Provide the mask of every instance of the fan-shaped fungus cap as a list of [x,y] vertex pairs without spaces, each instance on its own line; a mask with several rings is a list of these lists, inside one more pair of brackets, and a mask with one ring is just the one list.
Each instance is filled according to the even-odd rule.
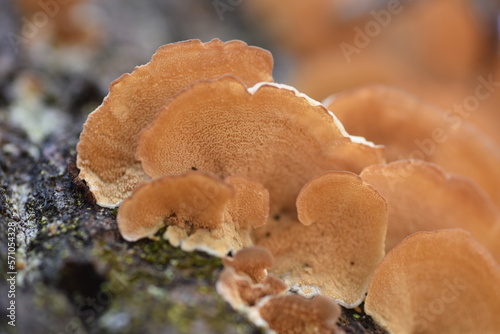
[[268,83],[259,84],[247,90],[244,84],[232,77],[224,77],[219,80],[195,83],[188,89],[177,95],[165,106],[151,126],[141,134],[137,153],[146,174],[153,178],[171,174],[180,174],[194,167],[201,171],[211,172],[223,178],[232,175],[246,176],[263,184],[269,191],[272,212],[295,211],[295,199],[301,187],[312,177],[328,170],[347,170],[357,172],[368,165],[383,161],[382,148],[371,145],[358,138],[350,137],[333,115],[321,105],[287,86]]
[[211,176],[196,172],[192,172],[185,175],[165,177],[145,184],[135,190],[132,196],[124,201],[118,210],[117,221],[121,235],[128,241],[135,241],[155,234],[161,227],[165,226],[164,220],[168,217],[169,223],[185,228],[191,227],[195,229],[214,229],[220,227],[224,220],[224,208],[234,193],[233,189],[228,185]]
[[231,74],[238,77],[244,85],[250,86],[262,81],[272,81],[272,57],[269,52],[255,47],[250,47],[240,41],[221,42],[218,38],[204,44],[198,40],[192,40],[165,45],[159,48],[148,64],[138,67],[130,74],[125,74],[111,84],[109,93],[100,107],[90,114],[84,126],[77,149],[78,150],[77,165],[80,170],[80,177],[86,181],[100,206],[113,207],[129,195],[133,189],[149,179],[144,173],[139,162],[135,158],[138,137],[142,130],[149,126],[162,106],[175,94],[196,81],[216,78],[226,74]]
[[267,275],[267,269],[272,267],[274,260],[270,252],[266,248],[254,246],[256,247],[248,247],[238,251],[232,259],[228,257],[224,258],[225,265],[233,267],[238,273],[244,273],[250,277],[254,283],[260,283]]
[[339,118],[349,132],[358,135],[365,136],[367,139],[386,146],[388,162],[403,159],[417,159],[433,162],[443,167],[447,171],[468,176],[477,182],[490,196],[495,204],[500,208],[500,150],[489,138],[463,119],[461,114],[454,114],[449,111],[443,111],[426,104],[412,96],[392,88],[382,86],[372,85],[335,95],[328,106]]
[[384,243],[387,226],[387,205],[383,197],[370,185],[366,183],[357,175],[347,172],[328,172],[313,179],[304,186],[297,199],[298,218],[302,224],[295,224],[281,231],[277,230],[269,237],[258,240],[256,244],[270,249],[275,258],[275,264],[270,271],[284,279],[286,283],[300,286],[304,285],[317,287],[323,295],[333,298],[346,307],[354,307],[360,304],[364,298],[370,276],[384,255]]
[[[244,214],[227,214],[229,206],[233,212],[238,208],[230,204],[233,199],[243,196],[245,192],[255,192],[251,187],[256,182],[250,181],[246,182],[247,188],[234,189],[230,183],[223,182],[211,176],[198,172],[192,172],[179,176],[167,176],[147,183],[137,188],[133,193],[131,197],[126,199],[119,208],[117,220],[120,232],[126,240],[133,241],[152,235],[165,225],[170,225],[167,230],[166,237],[174,246],[180,246],[187,251],[198,249],[217,256],[223,256],[231,250],[236,250],[251,244],[250,233],[250,226],[245,222],[249,221]],[[260,211],[264,211],[269,206],[264,195],[261,202],[255,201],[251,203]],[[253,221],[253,225],[260,226],[265,223],[267,216],[263,216],[261,222]],[[238,217],[243,222],[232,220],[232,217]],[[262,191],[260,184],[256,191]],[[243,208],[246,213],[247,208]]]
[[465,231],[457,229],[428,232],[418,232],[405,239],[389,252],[377,268],[371,280],[364,310],[391,333],[425,334],[458,333],[464,334],[481,333],[489,334],[500,333],[500,319],[497,313],[500,308],[500,268],[488,252]]
[[462,228],[470,232],[474,238],[487,248],[500,264],[500,213],[482,189],[469,179],[461,176],[446,173],[437,165],[421,161],[400,161],[385,165],[376,165],[365,168],[361,174],[362,179],[376,188],[388,202],[389,212],[389,218],[386,241],[386,253],[403,239],[414,232],[453,228]]
[[281,334],[319,334],[344,333],[338,328],[336,323],[341,314],[341,310],[338,304],[328,298],[321,296],[316,296],[311,299],[307,299],[298,295],[288,295],[271,298],[264,304],[260,308],[260,315],[268,324],[270,328]]

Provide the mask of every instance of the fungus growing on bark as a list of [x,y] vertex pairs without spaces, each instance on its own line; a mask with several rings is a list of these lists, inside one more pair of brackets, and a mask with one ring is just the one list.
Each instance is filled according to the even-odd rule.
[[[223,182],[214,177],[198,172],[190,172],[184,175],[176,176],[167,176],[147,183],[137,188],[133,193],[131,197],[126,199],[119,208],[117,220],[120,232],[126,240],[133,241],[153,235],[163,226],[168,225],[165,237],[175,246],[180,246],[183,250],[190,251],[197,249],[202,250],[217,256],[223,256],[232,250],[236,250],[252,244],[250,237],[250,229],[265,224],[267,216],[260,216],[258,221],[254,216],[248,217],[248,209],[243,206],[237,207],[231,204],[234,200],[241,202],[240,198],[247,197],[249,192],[253,197],[255,192],[262,194],[246,203],[262,213],[268,210],[268,197],[261,185],[249,180],[239,180],[239,176],[231,178],[240,185],[234,188],[230,182]],[[241,207],[245,210],[241,213],[236,210]]]
[[166,175],[183,173],[195,166],[200,171],[211,172],[223,178],[232,175],[246,176],[263,184],[270,194],[271,213],[294,212],[296,197],[301,188],[310,178],[329,170],[347,170],[359,173],[366,166],[384,161],[382,148],[374,146],[360,138],[349,136],[338,121],[326,108],[290,87],[271,83],[261,83],[249,89],[238,79],[227,76],[217,80],[198,82],[174,97],[161,111],[153,123],[140,137],[137,155],[146,174],[153,179]]
[[384,255],[384,243],[387,226],[387,205],[383,197],[370,185],[366,183],[357,175],[347,172],[328,172],[313,179],[304,186],[297,199],[298,218],[302,224],[293,224],[282,229],[276,229],[268,236],[260,231],[255,239],[256,244],[270,249],[276,261],[270,272],[279,276],[287,283],[298,287],[299,291],[302,286],[318,288],[321,294],[333,298],[345,307],[354,307],[360,304],[364,298],[371,274]]
[[385,165],[376,165],[365,168],[361,174],[362,179],[377,189],[388,202],[389,212],[389,218],[386,241],[386,253],[403,239],[414,232],[453,228],[462,228],[470,232],[474,238],[490,251],[500,264],[500,213],[482,189],[469,179],[456,175],[446,173],[438,166],[427,162],[414,160],[415,161],[400,161]]
[[233,308],[249,314],[253,312],[248,308],[257,304],[259,300],[267,296],[274,296],[282,294],[289,288],[283,281],[273,276],[267,274],[266,269],[272,265],[273,259],[272,255],[265,248],[257,247],[248,247],[238,251],[232,259],[228,257],[224,258],[224,268],[216,284],[217,291],[230,303]]
[[338,304],[328,298],[321,296],[316,296],[311,299],[307,299],[298,295],[288,295],[271,298],[259,308],[261,317],[265,320],[271,329],[281,334],[340,334],[344,332],[338,328],[336,323],[341,314],[341,310]]
[[231,267],[226,267],[220,275],[216,285],[217,292],[235,309],[247,314],[252,318],[252,311],[251,307],[255,306],[262,298],[269,296],[276,296],[284,293],[288,290],[288,286],[281,280],[273,276],[266,276],[261,282],[257,283],[253,282],[250,277],[237,273],[235,269]]
[[443,167],[447,171],[468,176],[479,184],[488,194],[496,205],[500,206],[500,151],[491,140],[459,115],[446,112],[425,103],[410,95],[392,88],[382,86],[372,85],[334,95],[328,107],[336,114],[349,132],[358,135],[364,136],[369,140],[385,145],[387,152],[387,160],[392,161],[404,159],[417,159],[433,162]]
[[88,118],[84,126],[77,149],[78,153],[77,165],[80,170],[80,177],[85,180],[100,206],[115,207],[139,185],[149,180],[135,156],[139,134],[150,125],[166,102],[181,90],[185,89],[195,81],[212,79],[228,74],[238,77],[242,85],[251,86],[262,81],[272,81],[272,57],[268,51],[255,47],[251,47],[240,41],[223,42],[215,39],[205,44],[198,40],[192,40],[165,45],[159,48],[148,64],[138,67],[130,74],[125,74],[111,84],[109,93],[102,104]]
[[388,253],[377,268],[371,280],[364,310],[391,333],[421,333],[425,334],[454,333],[468,334],[477,333],[500,333],[500,319],[497,313],[500,308],[500,267],[486,250],[462,229],[452,229],[429,232],[418,232],[405,239]]

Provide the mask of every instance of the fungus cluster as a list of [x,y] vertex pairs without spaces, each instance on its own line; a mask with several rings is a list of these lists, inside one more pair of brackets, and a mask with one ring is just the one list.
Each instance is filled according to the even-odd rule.
[[[235,41],[225,43],[215,39],[207,43],[193,40],[162,46],[149,62],[115,81],[103,103],[87,119],[77,149],[80,174],[101,206],[119,207],[117,221],[120,233],[128,242],[150,237],[166,226],[164,237],[173,245],[187,251],[199,250],[224,258],[225,267],[217,284],[217,290],[234,308],[244,312],[258,324],[282,333],[341,333],[336,324],[340,309],[337,303],[350,308],[360,305],[367,295],[367,312],[392,333],[417,333],[411,316],[436,297],[443,281],[461,275],[473,292],[458,294],[442,313],[449,317],[461,316],[463,321],[456,332],[469,326],[467,312],[474,303],[489,299],[488,307],[497,307],[494,296],[499,285],[500,223],[496,182],[498,149],[478,134],[473,126],[465,123],[446,132],[448,141],[423,158],[413,154],[412,140],[426,137],[431,129],[443,125],[438,113],[401,92],[374,86],[332,97],[327,107],[288,86],[272,82],[272,57],[267,51]],[[491,317],[480,316],[485,333],[500,331],[500,324]],[[349,135],[334,114],[338,113],[348,130],[385,145],[385,149],[359,137]],[[416,281],[421,280],[414,292],[417,302],[402,293]],[[421,333],[439,333],[440,327],[430,320]],[[409,304],[404,308],[395,306],[398,298]],[[432,247],[439,247],[438,254],[432,256]],[[473,272],[482,272],[474,281]],[[381,302],[386,295],[394,299]],[[471,300],[475,292],[479,301]],[[425,289],[425,297],[417,297]]]
[[307,298],[294,294],[285,294],[289,287],[280,279],[272,275],[267,275],[267,269],[273,266],[273,258],[271,254],[266,248],[258,247],[248,247],[237,252],[233,259],[224,258],[225,267],[217,283],[217,291],[236,309],[244,313],[256,323],[280,333],[292,334],[297,333],[327,333],[342,334],[336,323],[341,313],[340,307],[332,299],[317,295],[311,298]]
[[[139,185],[151,179],[144,171],[140,161],[136,158],[139,136],[153,121],[168,101],[176,94],[189,88],[192,83],[204,80],[212,80],[224,75],[236,75],[243,85],[248,87],[263,81],[272,81],[272,58],[269,52],[253,47],[249,47],[242,42],[234,41],[226,43],[216,40],[204,44],[199,41],[194,40],[166,45],[157,50],[150,63],[137,68],[130,74],[125,74],[111,84],[109,93],[101,105],[90,116],[84,126],[78,146],[77,166],[80,170],[80,177],[86,181],[98,204],[105,207],[115,207],[122,201]],[[193,164],[189,169],[196,168]]]

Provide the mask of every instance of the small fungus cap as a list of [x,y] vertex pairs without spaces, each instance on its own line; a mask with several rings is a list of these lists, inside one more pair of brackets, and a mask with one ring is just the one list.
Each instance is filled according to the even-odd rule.
[[338,304],[328,298],[321,296],[316,296],[311,299],[307,299],[298,295],[288,295],[271,298],[264,304],[260,308],[260,315],[268,324],[270,328],[281,334],[321,334],[344,333],[338,328],[336,323],[341,314],[341,310]]
[[349,172],[327,172],[309,181],[302,189],[297,199],[298,218],[302,224],[293,224],[285,229],[275,231],[268,237],[260,237],[256,244],[270,249],[275,259],[275,263],[270,272],[284,279],[287,284],[316,287],[323,295],[333,298],[342,305],[348,307],[358,306],[364,298],[371,275],[385,254],[384,249],[388,215],[386,201],[372,186],[366,183],[358,176]]
[[478,333],[491,334],[500,333],[500,319],[497,313],[500,308],[500,267],[486,250],[461,228],[428,232],[418,232],[406,238],[389,252],[377,268],[371,280],[365,304],[365,311],[392,334],[406,333],[411,334],[430,334],[453,333],[469,334]]
[[[259,183],[242,177],[233,176],[229,181],[222,181],[215,177],[204,173],[192,171],[182,175],[169,175],[146,183],[134,190],[131,197],[127,198],[119,208],[117,220],[120,232],[126,240],[133,241],[153,235],[163,226],[168,226],[164,236],[173,246],[180,247],[185,251],[201,250],[215,256],[223,257],[230,252],[252,245],[250,234],[254,226],[263,226],[266,222],[269,209],[268,193]],[[253,207],[256,212],[250,212],[249,207]]]
[[268,296],[276,296],[284,293],[288,290],[288,286],[281,280],[273,276],[267,276],[259,283],[252,282],[252,281],[247,275],[240,275],[231,267],[226,267],[221,273],[217,282],[216,287],[218,293],[235,309],[245,313],[251,313],[252,311],[251,307],[255,306],[259,301]]
[[132,190],[150,178],[144,173],[140,164],[135,158],[137,143],[140,133],[149,126],[166,102],[179,92],[198,80],[212,79],[228,74],[238,77],[244,85],[250,86],[262,81],[272,81],[272,71],[273,61],[270,52],[256,47],[251,47],[240,41],[223,42],[216,39],[206,43],[196,40],[192,40],[165,45],[158,49],[148,64],[138,67],[130,74],[125,74],[111,84],[109,93],[102,103],[88,118],[84,126],[77,149],[77,165],[80,170],[80,176],[87,184],[94,195],[98,204],[107,207],[115,207],[124,199],[129,196]]
[[251,313],[250,307],[254,306],[263,298],[267,296],[276,296],[284,293],[288,290],[288,286],[284,282],[277,278],[267,274],[266,268],[269,268],[273,262],[273,257],[265,248],[257,247],[247,247],[238,251],[233,258],[226,257],[223,259],[224,263],[224,268],[217,282],[216,287],[220,295],[236,309],[247,313]]

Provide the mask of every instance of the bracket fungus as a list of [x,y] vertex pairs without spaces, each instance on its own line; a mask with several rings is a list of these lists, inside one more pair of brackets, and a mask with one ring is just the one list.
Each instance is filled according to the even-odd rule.
[[424,334],[458,333],[465,334],[479,333],[490,334],[500,333],[500,318],[497,313],[500,308],[500,267],[486,250],[465,231],[456,229],[427,232],[418,232],[405,239],[389,252],[377,268],[371,280],[364,310],[391,333]]
[[111,84],[109,93],[103,102],[88,118],[84,126],[77,149],[77,165],[80,170],[80,176],[87,184],[94,195],[98,204],[105,207],[114,207],[131,194],[133,189],[150,179],[143,171],[140,162],[135,159],[138,138],[141,132],[151,124],[165,103],[177,93],[196,81],[216,78],[228,74],[238,77],[242,85],[251,86],[262,81],[272,81],[272,71],[273,61],[270,52],[256,47],[251,47],[240,41],[223,42],[215,39],[207,43],[196,40],[192,40],[165,45],[159,48],[148,64],[138,67],[130,74],[125,74]]
[[[147,183],[137,188],[120,206],[117,219],[119,229],[123,237],[130,242],[153,235],[163,226],[168,225],[165,237],[175,246],[179,246],[186,251],[198,249],[217,256],[223,256],[232,250],[236,250],[252,244],[250,237],[250,229],[261,226],[267,221],[267,214],[256,215],[248,210],[249,206],[255,208],[256,212],[264,213],[268,211],[268,192],[255,182],[238,177],[233,177],[230,181],[223,182],[212,176],[198,172],[191,172],[180,176],[167,176]],[[247,204],[235,207],[232,202]],[[231,181],[238,185],[233,187]],[[247,202],[241,198],[248,198]],[[241,207],[242,213],[238,211]],[[237,216],[237,220],[232,219]]]
[[142,133],[136,153],[146,174],[154,179],[164,175],[181,174],[189,170],[194,166],[200,171],[213,173],[222,178],[233,175],[245,176],[261,183],[270,193],[271,214],[295,211],[295,201],[300,189],[310,178],[329,170],[346,170],[358,173],[368,165],[384,162],[383,149],[365,141],[361,138],[349,136],[335,117],[325,107],[288,86],[269,83],[261,83],[249,89],[237,78],[226,76],[217,80],[198,82],[171,99],[158,114],[151,126]]
[[324,295],[333,298],[343,306],[354,307],[360,304],[364,298],[371,275],[385,254],[384,247],[388,216],[386,201],[372,186],[366,183],[357,175],[347,172],[328,172],[313,179],[304,186],[297,199],[298,218],[302,224],[295,224],[281,230],[277,230],[269,236],[260,233],[255,243],[271,250],[277,262],[270,271],[284,279],[286,283],[298,286],[315,287]]
[[470,177],[486,191],[496,205],[500,206],[500,151],[491,139],[461,117],[448,111],[443,111],[425,103],[410,95],[396,89],[377,85],[371,85],[334,95],[327,107],[334,112],[350,133],[362,136],[379,144],[385,145],[387,152],[387,160],[392,161],[404,159],[417,159],[436,163],[448,171]]
[[388,202],[389,212],[389,218],[386,241],[386,251],[388,251],[407,236],[415,232],[452,228],[462,228],[470,232],[474,238],[492,253],[500,264],[500,213],[488,197],[486,193],[473,182],[467,178],[457,175],[445,173],[438,165],[421,161],[399,161],[384,165],[375,165],[365,168],[361,174],[362,179],[377,189]]

